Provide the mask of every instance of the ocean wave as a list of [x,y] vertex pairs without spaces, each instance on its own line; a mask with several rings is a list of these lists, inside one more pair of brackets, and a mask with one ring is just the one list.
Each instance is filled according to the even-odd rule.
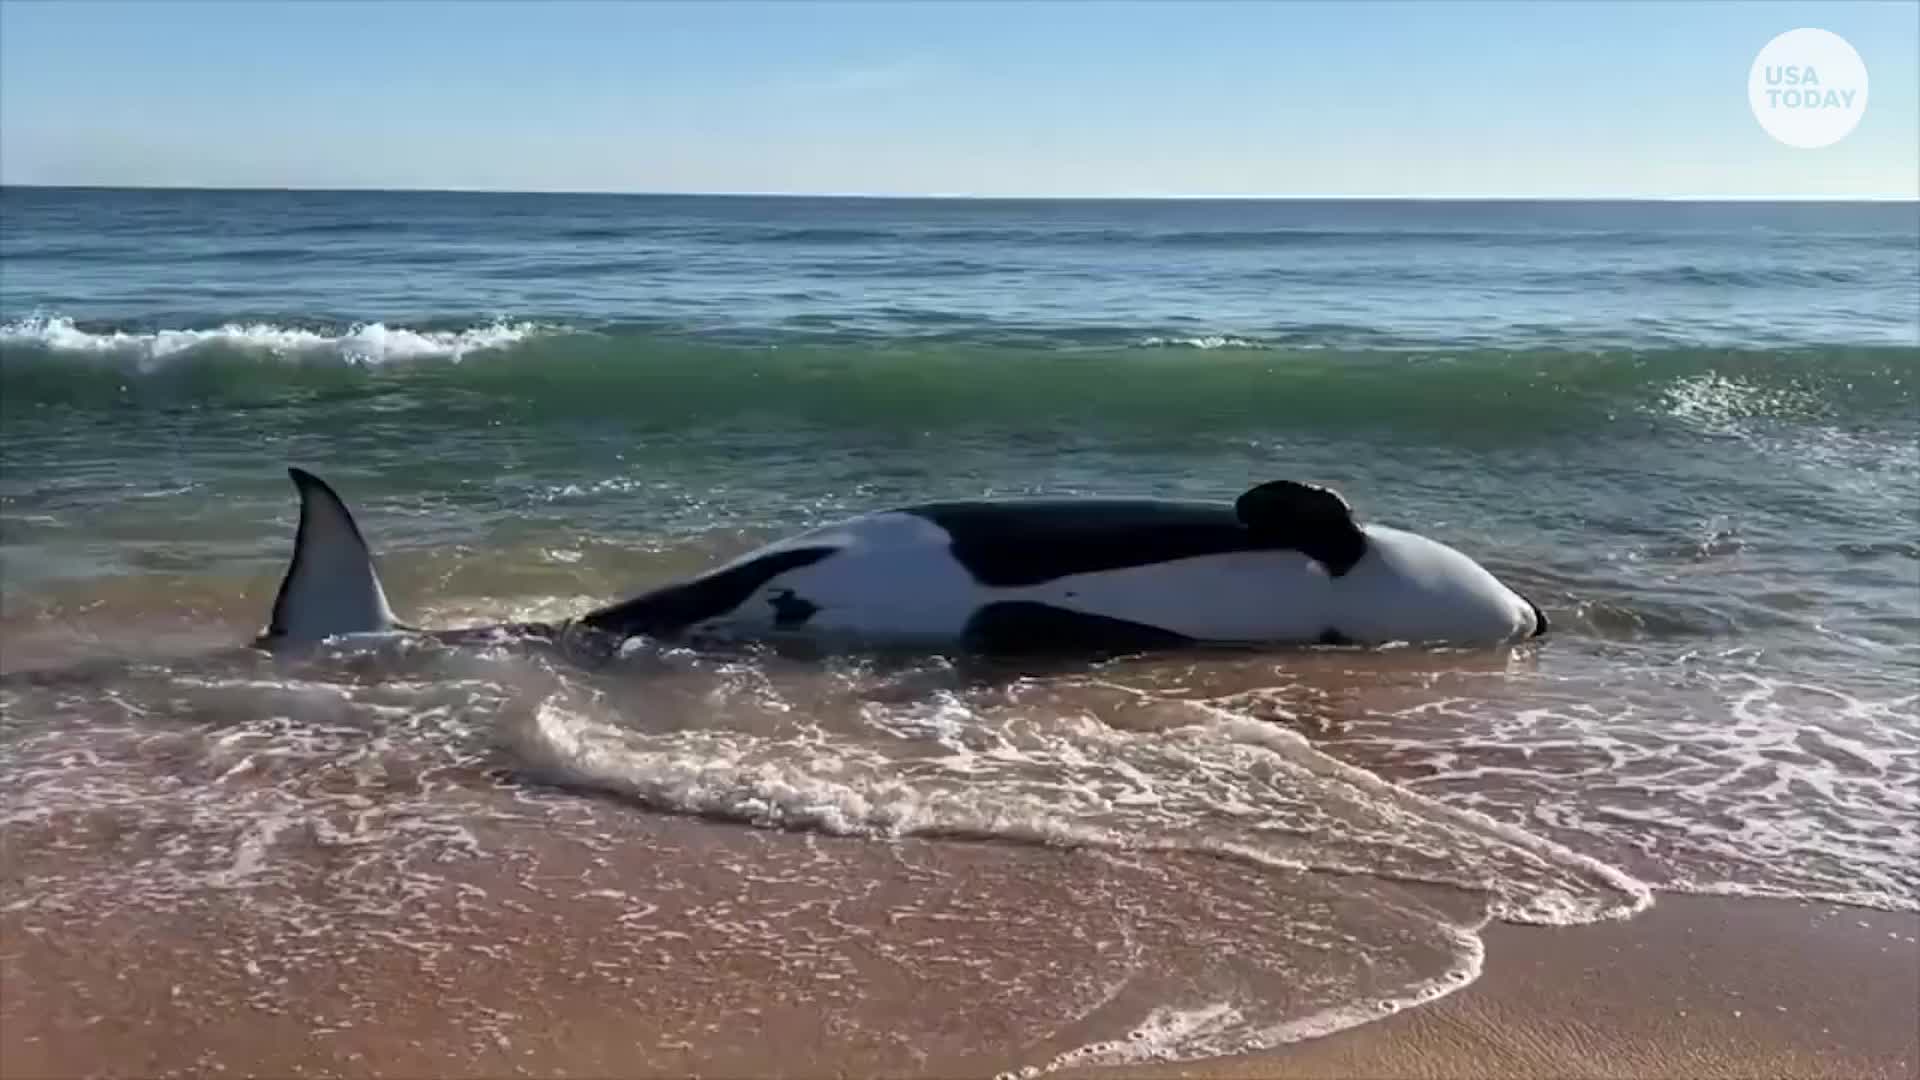
[[150,401],[234,406],[432,378],[438,391],[461,387],[549,417],[604,413],[684,422],[690,418],[761,414],[860,428],[875,425],[961,426],[1055,421],[1063,408],[1086,411],[1108,425],[1206,433],[1207,438],[1292,427],[1349,431],[1386,425],[1443,439],[1460,430],[1527,440],[1579,431],[1617,430],[1630,418],[1690,437],[1753,433],[1790,437],[1783,425],[1864,425],[1867,431],[1911,431],[1920,352],[1900,347],[1745,350],[1693,348],[1597,349],[1573,339],[1525,349],[1488,341],[1423,344],[1355,326],[1316,324],[1261,328],[984,323],[939,309],[900,307],[864,324],[826,315],[795,317],[776,327],[713,327],[644,320],[584,324],[526,318],[411,326],[377,321],[348,325],[236,318],[198,329],[95,325],[43,314],[0,324],[0,393],[7,408],[56,403],[122,408],[132,393]]
[[151,331],[87,330],[66,317],[37,315],[0,324],[0,345],[37,347],[56,352],[132,357],[146,361],[158,361],[197,350],[215,349],[280,356],[303,354],[331,355],[351,364],[378,364],[394,360],[435,359],[459,360],[471,353],[507,348],[554,327],[532,322],[496,322],[454,330],[429,330],[394,327],[378,322],[355,324],[336,332],[264,323],[227,323],[209,329],[163,329]]
[[1138,344],[1145,348],[1189,347],[1203,350],[1226,349],[1265,349],[1279,347],[1278,343],[1228,335],[1196,335],[1183,337],[1172,337],[1152,336],[1141,339]]
[[1801,447],[1806,429],[1911,432],[1920,354],[1911,350],[1582,350],[1365,346],[1322,332],[1128,331],[1114,327],[1070,335],[1004,326],[993,331],[936,321],[910,334],[813,326],[725,335],[643,323],[604,325],[502,321],[459,327],[403,327],[382,322],[331,329],[236,321],[208,329],[144,331],[75,325],[71,319],[25,319],[0,326],[0,406],[10,410],[46,405],[122,410],[130,402],[245,407],[389,392],[419,379],[432,381],[432,394],[467,389],[467,402],[547,421],[616,415],[626,423],[711,423],[755,415],[851,430],[948,430],[1055,424],[1066,414],[1093,418],[1105,430],[1149,430],[1201,440],[1268,440],[1276,430],[1396,430],[1453,445],[1459,437],[1523,442],[1646,425],[1683,438],[1753,436]]

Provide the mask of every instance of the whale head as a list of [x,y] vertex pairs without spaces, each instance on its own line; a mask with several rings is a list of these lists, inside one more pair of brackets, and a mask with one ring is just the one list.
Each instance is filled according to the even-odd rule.
[[1471,558],[1446,544],[1418,534],[1380,525],[1363,526],[1367,553],[1333,584],[1336,610],[1329,620],[1331,627],[1349,640],[1373,642],[1402,641],[1463,644],[1507,641],[1544,635],[1548,625],[1541,610]]
[[1291,481],[1277,481],[1248,490],[1236,503],[1237,514],[1249,531],[1277,546],[1296,549],[1312,558],[1329,576],[1323,613],[1326,640],[1370,644],[1393,642],[1487,644],[1539,636],[1549,628],[1544,613],[1474,560],[1446,544],[1415,533],[1379,525],[1358,525],[1346,500],[1329,488]]

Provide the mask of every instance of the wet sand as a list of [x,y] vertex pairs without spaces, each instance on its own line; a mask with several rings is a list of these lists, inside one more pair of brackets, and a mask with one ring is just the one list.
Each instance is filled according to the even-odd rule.
[[[472,839],[479,857],[452,857],[437,843],[419,860],[363,864],[352,828],[291,826],[272,841],[280,872],[255,882],[237,859],[232,877],[200,875],[185,889],[137,884],[178,836],[108,813],[0,834],[0,1076],[687,1076],[988,1076],[1121,1036],[1155,1004],[1238,989],[1296,1012],[1446,974],[1454,959],[1421,918],[1382,919],[1373,904],[1349,904],[1337,876],[1251,873],[1234,862],[1162,852],[1151,858],[1042,846],[915,840],[884,842],[719,825],[567,797],[486,818]],[[1360,957],[1342,935],[1401,944],[1387,959]],[[1402,903],[1432,912],[1460,899],[1403,890]],[[471,795],[517,804],[524,796],[504,789]]]
[[[437,878],[361,879],[349,859],[351,836],[314,834],[303,872],[264,889],[204,890],[134,912],[111,904],[101,919],[77,891],[60,907],[0,905],[0,1076],[48,1076],[988,1076],[1123,1033],[1143,1007],[1247,977],[1263,997],[1309,994],[1247,961],[1276,940],[1295,947],[1318,927],[1340,926],[1339,878],[1312,874],[1281,882],[1214,859],[1135,860],[1066,849],[941,841],[880,842],[782,833],[625,812],[602,814],[583,804],[584,842],[551,843],[552,816],[528,813],[522,827],[496,820],[477,841],[491,857],[445,861]],[[1637,919],[1566,929],[1489,926],[1485,975],[1464,991],[1372,1024],[1256,1056],[1075,1072],[1079,1076],[1334,1077],[1807,1075],[1904,1078],[1915,1074],[1920,917],[1778,902],[1666,897]],[[70,844],[17,843],[0,863],[7,898],[51,872],[89,872],[80,831]],[[1347,986],[1440,970],[1447,957],[1413,951],[1408,972],[1340,971]],[[1407,903],[1442,907],[1460,896],[1407,893]],[[1340,948],[1320,947],[1314,970],[1340,966]]]
[[1166,1077],[1427,1080],[1508,1077],[1830,1077],[1858,1080],[1920,1077],[1920,916],[1793,902],[1662,895],[1656,906],[1632,920],[1568,928],[1488,927],[1486,970],[1476,983],[1442,1000],[1368,1025],[1247,1058],[1082,1073],[1118,1078]]

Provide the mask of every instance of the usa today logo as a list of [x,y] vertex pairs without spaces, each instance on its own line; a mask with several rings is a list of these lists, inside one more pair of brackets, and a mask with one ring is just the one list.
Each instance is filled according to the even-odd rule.
[[1782,144],[1802,148],[1819,148],[1835,144],[1853,131],[1864,114],[1868,97],[1868,73],[1858,53],[1843,37],[1822,29],[1800,28],[1778,35],[1762,48],[1750,68],[1748,87],[1749,104],[1761,127]]

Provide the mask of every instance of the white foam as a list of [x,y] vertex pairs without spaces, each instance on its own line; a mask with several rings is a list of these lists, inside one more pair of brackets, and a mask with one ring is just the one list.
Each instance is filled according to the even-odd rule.
[[1185,337],[1152,336],[1139,341],[1141,347],[1185,347],[1206,350],[1229,349],[1266,349],[1272,346],[1258,340],[1226,335],[1197,335]]
[[1455,807],[1464,806],[1584,851],[1630,858],[1635,875],[1669,891],[1811,899],[1897,910],[1920,910],[1920,789],[1920,730],[1915,710],[1920,698],[1893,682],[1849,690],[1774,674],[1756,663],[1748,671],[1687,664],[1688,698],[1671,700],[1674,668],[1665,665],[1635,674],[1613,667],[1613,698],[1603,700],[1583,678],[1537,688],[1544,702],[1525,710],[1487,709],[1471,699],[1439,699],[1400,711],[1345,736],[1370,759],[1384,753],[1414,772],[1407,786]]
[[394,360],[447,359],[457,361],[474,352],[510,347],[537,333],[558,329],[529,321],[509,322],[503,320],[457,330],[418,330],[375,322],[358,324],[336,333],[262,323],[228,323],[209,329],[165,329],[139,332],[115,331],[94,332],[79,328],[71,318],[36,314],[0,325],[0,344],[35,345],[55,352],[130,356],[146,362],[159,361],[198,349],[216,347],[277,356],[330,353],[352,364],[379,364]]
[[1254,1053],[1347,1030],[1444,997],[1476,981],[1484,967],[1484,944],[1475,933],[1456,929],[1457,962],[1444,973],[1416,983],[1393,997],[1352,1002],[1274,1024],[1263,1024],[1230,1003],[1221,1002],[1193,1008],[1156,1007],[1122,1039],[1098,1041],[1062,1053],[1043,1066],[1031,1067],[1014,1074],[1024,1080],[1065,1069],[1131,1065],[1157,1061],[1176,1061]]
[[1216,1039],[1246,1021],[1241,1008],[1227,1002],[1217,1002],[1192,1008],[1156,1007],[1121,1039],[1099,1041],[1065,1052],[1043,1067],[1026,1070],[1019,1075],[1028,1077],[1067,1068],[1131,1064],[1190,1056],[1189,1048]]
[[[1496,879],[1485,883],[1495,897],[1494,914],[1505,921],[1547,925],[1574,925],[1602,918],[1626,918],[1652,905],[1652,889],[1623,870],[1554,841],[1467,808],[1440,802],[1313,750],[1299,733],[1217,709],[1214,724],[1226,737],[1256,745],[1289,745],[1309,752],[1301,757],[1318,772],[1364,792],[1384,805],[1403,809],[1418,819],[1455,825],[1461,834],[1485,837],[1538,857],[1542,866],[1559,867],[1590,888],[1581,891],[1547,880],[1530,881],[1517,889],[1508,889],[1508,880]],[[1618,896],[1597,902],[1590,889],[1595,882]]]
[[1199,702],[1169,704],[1188,724],[1143,733],[1115,730],[1093,717],[1041,705],[1039,720],[1023,702],[1010,709],[942,694],[914,705],[863,708],[865,725],[885,741],[830,736],[806,724],[777,736],[763,727],[768,714],[805,715],[788,701],[754,700],[732,691],[763,719],[747,732],[717,721],[730,706],[723,697],[709,698],[702,728],[647,731],[593,717],[594,704],[547,698],[500,732],[514,756],[558,784],[615,792],[655,808],[770,827],[885,837],[954,835],[1105,849],[1205,852],[1275,869],[1326,871],[1469,889],[1486,894],[1497,917],[1529,923],[1569,924],[1629,916],[1651,903],[1648,887],[1615,867],[1474,811],[1444,805],[1321,754],[1296,735]]

